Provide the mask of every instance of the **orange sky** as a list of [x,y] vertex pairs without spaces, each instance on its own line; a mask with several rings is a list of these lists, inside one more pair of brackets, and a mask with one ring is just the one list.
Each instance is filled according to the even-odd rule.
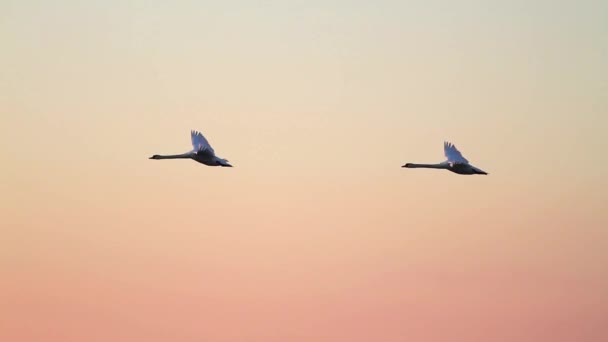
[[[0,190],[0,341],[227,341],[535,341],[608,341],[608,194],[605,134],[608,124],[608,4],[599,1],[555,2],[465,2],[230,1],[168,3],[159,1],[50,2],[12,0],[0,2],[0,152],[2,156]],[[488,172],[490,176],[459,176],[446,171],[401,169],[404,162],[442,162],[442,141],[451,140],[474,165]],[[219,156],[229,159],[234,168],[210,168],[189,160],[151,161],[149,155],[182,153],[190,149],[190,128],[203,131]]]

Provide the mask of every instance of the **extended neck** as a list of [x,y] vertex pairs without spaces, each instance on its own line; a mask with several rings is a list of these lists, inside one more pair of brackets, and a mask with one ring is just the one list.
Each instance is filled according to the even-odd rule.
[[410,168],[424,168],[441,169],[445,169],[447,168],[447,164],[442,164],[444,163],[438,164],[422,164],[408,163],[403,166],[403,167]]
[[150,158],[151,159],[187,159],[191,158],[191,153],[183,153],[185,154],[169,155],[155,155]]

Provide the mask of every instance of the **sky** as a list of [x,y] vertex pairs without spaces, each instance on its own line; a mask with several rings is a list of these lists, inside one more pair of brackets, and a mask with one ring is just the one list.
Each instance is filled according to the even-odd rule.
[[[608,121],[608,1],[244,1],[68,1],[0,0],[0,341],[147,341],[151,342],[394,341],[608,341],[608,195],[606,137]],[[219,156],[228,159],[235,168],[212,168],[187,160],[149,160],[150,155],[183,153],[191,149],[190,129],[202,130]],[[405,162],[433,163],[443,161],[443,140],[452,141],[472,164],[488,172],[489,176],[461,176],[442,170],[402,169]]]

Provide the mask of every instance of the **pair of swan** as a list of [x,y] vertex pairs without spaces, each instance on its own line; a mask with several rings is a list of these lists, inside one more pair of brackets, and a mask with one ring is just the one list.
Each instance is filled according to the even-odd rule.
[[[154,155],[148,159],[192,159],[200,163],[210,166],[232,167],[227,160],[216,156],[215,152],[205,137],[200,132],[192,130],[191,135],[193,150],[182,154],[174,155]],[[454,145],[448,142],[444,142],[444,153],[447,160],[437,164],[422,164],[408,163],[402,166],[405,168],[420,168],[443,169],[448,170],[457,174],[466,175],[487,175],[486,172],[468,163],[468,161]]]

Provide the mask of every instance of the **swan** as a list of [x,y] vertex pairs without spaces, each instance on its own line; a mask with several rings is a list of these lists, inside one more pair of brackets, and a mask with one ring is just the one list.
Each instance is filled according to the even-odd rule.
[[401,167],[410,168],[423,168],[442,169],[446,169],[452,172],[463,175],[475,175],[473,174],[487,175],[488,173],[470,164],[466,158],[464,158],[460,151],[456,147],[456,146],[449,142],[444,142],[444,153],[447,159],[446,161],[436,164],[423,164],[407,163]]
[[193,150],[182,154],[172,155],[154,155],[148,159],[160,160],[161,159],[192,159],[200,163],[210,166],[233,167],[228,162],[228,160],[216,156],[214,150],[202,133],[191,129],[191,141],[193,146]]

